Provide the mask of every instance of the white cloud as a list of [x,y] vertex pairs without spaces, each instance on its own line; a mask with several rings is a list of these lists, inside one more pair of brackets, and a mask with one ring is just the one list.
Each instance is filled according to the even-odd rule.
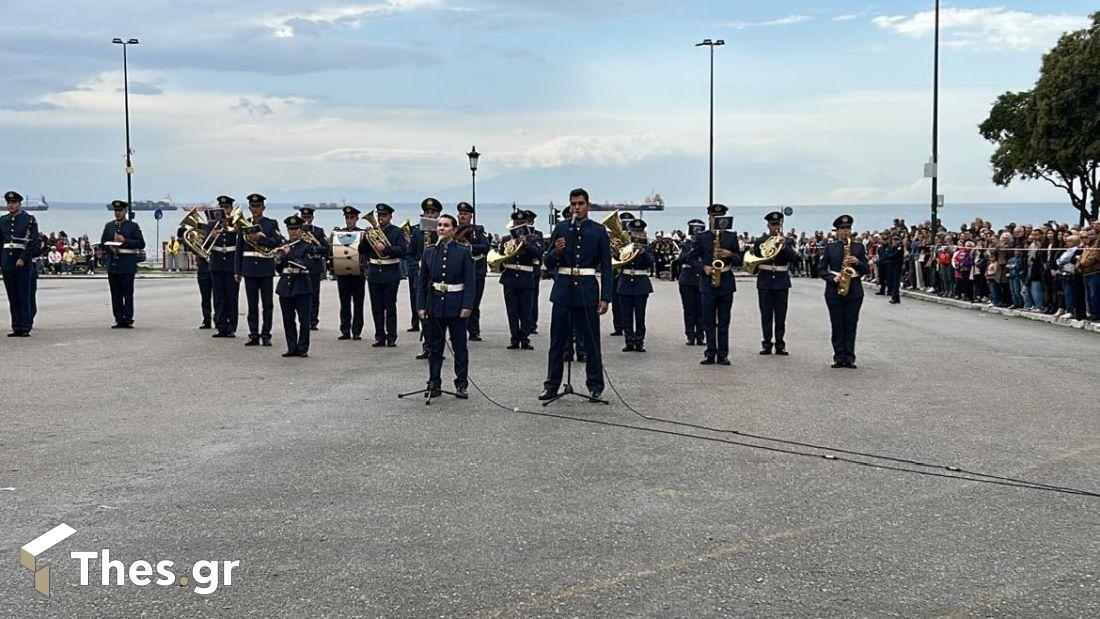
[[296,25],[307,24],[314,26],[332,26],[355,27],[368,20],[383,17],[415,9],[439,5],[439,0],[385,0],[378,2],[330,6],[307,11],[282,13],[267,20],[264,25],[269,28],[276,38],[294,38]]
[[831,21],[837,22],[850,21],[857,19],[863,15],[861,14],[846,14],[844,15],[839,15],[832,18]]
[[724,25],[734,29],[741,30],[751,28],[793,25],[801,23],[808,22],[813,20],[812,16],[792,14],[787,16],[771,20],[756,22],[731,22]]
[[[944,46],[959,48],[994,51],[1042,51],[1051,46],[1063,32],[1088,27],[1089,21],[1087,17],[1064,14],[1038,14],[1021,11],[1009,10],[1003,7],[972,8],[948,8],[941,11],[941,31]],[[882,29],[913,38],[923,38],[932,36],[934,32],[935,16],[933,10],[910,15],[876,16],[871,23]]]

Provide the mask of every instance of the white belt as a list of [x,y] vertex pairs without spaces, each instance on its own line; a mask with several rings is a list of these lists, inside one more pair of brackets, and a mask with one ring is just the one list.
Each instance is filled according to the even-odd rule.
[[562,267],[561,267],[556,270],[557,275],[570,276],[597,276],[597,269],[593,268]]
[[476,261],[485,259],[485,256],[483,255],[475,255],[471,257],[473,258],[472,259]]
[[633,276],[649,276],[649,271],[647,270],[623,269],[621,273],[624,275]]
[[446,293],[447,292],[461,292],[464,288],[464,284],[460,283],[455,284],[437,283],[433,282],[432,286],[435,290]]
[[243,257],[252,258],[270,259],[274,259],[274,256],[266,255],[260,252],[256,251],[244,251],[242,254]]
[[370,264],[375,265],[391,265],[400,263],[400,259],[395,258],[383,259],[372,258],[369,261]]
[[133,249],[117,249],[116,248],[115,253],[120,254],[137,254],[139,250]]
[[527,272],[534,272],[534,266],[514,264],[504,264],[502,268],[507,269],[520,271]]
[[309,272],[308,269],[301,269],[294,267],[285,267],[282,272],[283,275],[305,274]]
[[237,248],[234,246],[213,246],[209,250],[224,253],[228,253],[235,252]]
[[26,243],[18,243],[12,242],[3,244],[3,249],[26,249]]
[[789,265],[770,265],[766,264],[764,265],[759,265],[757,269],[761,270],[779,272],[785,272],[789,270]]

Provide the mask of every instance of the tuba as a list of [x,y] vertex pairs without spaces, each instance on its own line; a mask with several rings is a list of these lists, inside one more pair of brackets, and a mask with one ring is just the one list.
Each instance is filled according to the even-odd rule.
[[619,216],[620,211],[616,210],[607,216],[601,223],[608,231],[610,243],[610,248],[613,254],[618,253],[625,245],[629,244],[630,240],[629,234],[624,231]]
[[204,223],[197,209],[190,209],[181,222],[180,227],[183,231],[181,240],[188,249],[199,258],[205,260],[209,260],[209,252],[204,249],[205,234],[203,230]]
[[759,245],[760,257],[751,252],[746,252],[743,265],[745,271],[751,275],[756,275],[758,268],[761,264],[769,264],[776,258],[785,246],[786,242],[786,238],[780,233],[771,236]]
[[[841,297],[845,297],[849,294],[851,287],[851,283],[854,278],[858,276],[858,272],[852,267],[842,263],[839,278],[837,285],[837,294]],[[851,256],[851,247],[852,241],[850,237],[844,242],[844,257],[845,259]]]

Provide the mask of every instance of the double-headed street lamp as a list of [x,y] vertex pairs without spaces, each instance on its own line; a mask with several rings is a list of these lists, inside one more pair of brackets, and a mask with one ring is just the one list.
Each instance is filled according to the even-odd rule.
[[709,180],[708,207],[714,203],[714,95],[714,48],[718,46],[722,46],[726,43],[722,39],[714,40],[708,38],[695,45],[696,47],[705,46],[710,47],[710,126],[709,149]]
[[471,146],[471,151],[467,153],[471,172],[472,186],[472,195],[471,204],[474,208],[473,218],[473,222],[476,223],[476,174],[480,153],[478,153],[475,146]]
[[127,49],[129,45],[135,45],[139,44],[138,38],[130,38],[125,40],[121,38],[114,38],[111,43],[121,45],[123,49],[124,87],[124,106],[125,110],[126,170],[127,190],[128,218],[132,220],[134,217],[132,206],[133,201],[132,196],[132,176],[133,170],[131,158],[132,152],[130,141],[129,108],[128,105],[128,74]]

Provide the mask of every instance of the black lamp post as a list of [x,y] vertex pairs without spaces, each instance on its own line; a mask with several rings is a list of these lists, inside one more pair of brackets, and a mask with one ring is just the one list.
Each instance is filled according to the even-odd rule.
[[467,155],[469,159],[469,163],[471,172],[472,184],[472,195],[471,204],[474,208],[473,219],[472,218],[473,223],[476,223],[476,174],[480,153],[476,152],[476,147],[472,146],[471,151]]
[[708,207],[714,203],[714,193],[713,189],[714,185],[714,48],[725,44],[724,40],[720,39],[716,40],[712,40],[708,38],[695,45],[696,47],[705,46],[710,47],[710,114],[709,159],[709,178]]
[[933,103],[932,152],[931,171],[932,175],[931,206],[931,228],[932,234],[931,243],[934,247],[938,228],[938,209],[939,205],[938,190],[938,113],[939,91],[939,59],[940,37],[940,0],[935,0],[934,68]]
[[131,158],[132,152],[130,141],[130,132],[128,98],[128,74],[127,51],[128,46],[139,44],[138,38],[131,38],[124,40],[121,38],[114,38],[111,43],[121,45],[123,49],[124,79],[125,134],[126,144],[126,170],[127,190],[128,218],[132,220],[134,217],[132,206],[133,201],[132,196],[132,176],[133,170]]

